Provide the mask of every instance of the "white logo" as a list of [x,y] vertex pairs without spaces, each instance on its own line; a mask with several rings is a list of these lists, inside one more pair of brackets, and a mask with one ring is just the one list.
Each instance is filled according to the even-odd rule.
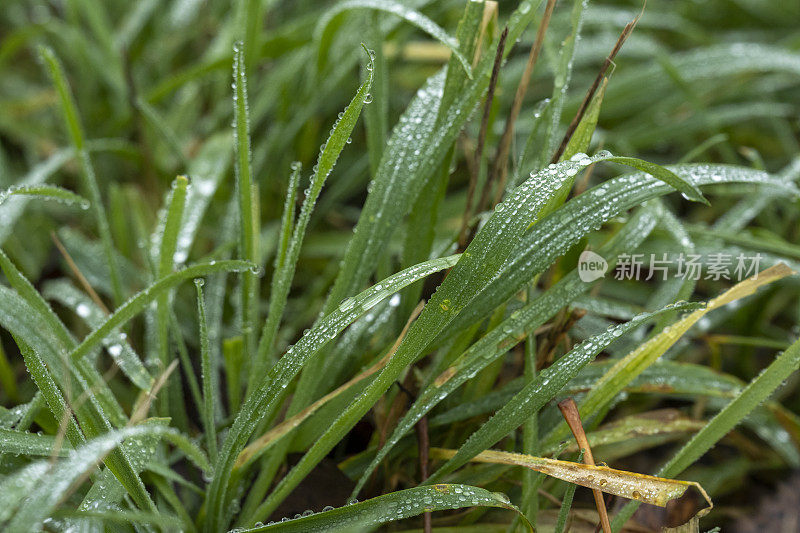
[[608,263],[603,257],[589,250],[584,250],[579,257],[578,270],[580,279],[585,282],[591,282],[603,277],[608,269]]

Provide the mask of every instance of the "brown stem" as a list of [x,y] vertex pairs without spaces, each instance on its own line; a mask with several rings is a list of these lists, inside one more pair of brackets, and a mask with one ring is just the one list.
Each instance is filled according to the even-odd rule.
[[614,59],[625,42],[632,32],[642,15],[643,9],[637,17],[626,25],[622,31],[612,50],[603,63],[591,86],[587,92],[575,116],[572,120],[561,143],[551,159],[551,163],[557,163],[563,154],[566,147],[574,132],[584,115],[591,101],[608,69],[613,63]]
[[497,154],[494,161],[491,176],[498,185],[495,193],[494,204],[499,202],[506,184],[508,163],[508,159],[515,123],[519,115],[525,95],[529,86],[531,77],[541,49],[546,31],[549,26],[550,19],[557,0],[548,0],[542,20],[539,26],[535,40],[530,50],[526,66],[517,88],[511,110],[500,141]]
[[[558,406],[564,418],[573,434],[580,449],[584,450],[583,462],[588,465],[595,466],[594,458],[582,424],[578,408],[574,400],[570,397],[558,403]],[[602,490],[593,489],[593,493],[601,524],[604,533],[611,533],[611,527]]]
[[105,305],[102,300],[82,273],[69,253],[58,238],[54,232],[51,233],[51,237],[60,253],[67,263],[68,266],[84,289],[94,302],[107,315],[111,313]]
[[[506,26],[500,37],[495,57],[483,113],[474,159],[475,172],[471,174],[470,179],[465,210],[462,219],[461,229],[459,235],[458,248],[461,252],[466,248],[469,223],[473,215],[473,202],[478,180],[487,131],[490,113],[502,61],[506,38],[508,34],[508,29]],[[487,178],[481,198],[476,207],[479,209],[488,194],[489,181]]]

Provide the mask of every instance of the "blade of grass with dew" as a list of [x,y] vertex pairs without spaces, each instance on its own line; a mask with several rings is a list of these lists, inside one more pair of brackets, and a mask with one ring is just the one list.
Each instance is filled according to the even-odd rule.
[[[748,384],[748,386],[687,443],[659,470],[658,476],[671,477],[678,475],[699,459],[761,403],[767,399],[781,383],[800,368],[800,341],[796,341],[784,352],[777,355],[773,362]],[[631,502],[618,512],[611,524],[617,532],[631,516],[638,506],[637,502]]]
[[393,275],[358,295],[343,301],[335,311],[320,321],[300,338],[270,370],[258,389],[253,392],[239,411],[223,444],[216,464],[214,477],[208,489],[208,512],[205,525],[206,530],[217,531],[229,518],[223,510],[226,503],[227,488],[233,465],[236,459],[260,421],[272,415],[290,382],[299,372],[306,362],[317,354],[346,327],[382,300],[406,286],[433,273],[453,266],[459,260],[457,255],[432,260],[406,269]]
[[[233,81],[234,135],[236,154],[235,162],[236,178],[236,187],[239,211],[239,254],[242,259],[258,264],[258,234],[254,196],[255,184],[252,179],[251,156],[250,124],[245,66],[244,44],[238,41],[234,46]],[[249,359],[255,353],[256,343],[256,324],[258,320],[258,307],[259,279],[255,272],[244,273],[241,284],[242,333],[245,340],[245,349]],[[251,369],[251,375],[260,374],[262,367],[256,362]]]
[[[65,366],[65,362],[56,354],[61,354],[73,348],[76,343],[72,336],[41,295],[8,258],[0,249],[0,265],[9,283],[16,290],[8,298],[17,303],[6,302],[8,315],[5,320],[16,328],[28,328],[35,323],[47,325],[48,348],[41,351],[37,356],[43,358],[51,369],[64,368],[65,372],[56,374],[54,380],[64,391],[73,390],[70,376],[73,372],[80,383],[79,392],[86,394],[93,404],[97,403],[97,411],[105,422],[120,426],[126,423],[127,419],[121,407],[108,386],[94,367],[87,361],[80,361],[74,368]],[[21,335],[17,335],[18,340],[28,338]],[[18,305],[19,309],[14,313],[14,305]]]
[[[520,513],[504,494],[490,491],[474,486],[455,484],[441,484],[427,487],[416,487],[390,493],[364,501],[286,521],[246,530],[254,532],[298,533],[317,532],[337,532],[370,530],[381,524],[414,516],[427,512],[475,507],[493,507],[511,510]],[[523,517],[523,523],[529,532],[533,532],[532,526]]]
[[[696,305],[683,303],[669,305],[653,313],[644,313],[628,322],[612,326],[606,331],[590,338],[560,358],[552,365],[538,375],[534,381],[526,384],[520,392],[488,421],[471,435],[454,456],[430,477],[428,482],[434,482],[464,464],[482,451],[487,449],[522,424],[531,413],[539,410],[549,401],[584,367],[621,336],[662,313],[682,309],[695,309]],[[547,448],[547,443],[544,439],[541,444],[542,448]]]
[[[590,289],[592,285],[581,281],[575,270],[549,290],[514,313],[468,349],[422,391],[381,448],[354,488],[353,497],[358,494],[374,470],[403,436],[411,430],[418,420],[473,376],[510,349],[529,333],[543,324],[578,295]],[[650,233],[657,221],[650,210],[644,209],[633,216],[627,225],[604,246],[597,250],[598,254],[611,260],[622,251],[636,248]]]
[[380,26],[381,15],[379,11],[374,11],[369,14],[366,43],[374,53],[372,64],[365,66],[367,76],[373,70],[375,78],[372,88],[373,103],[364,111],[364,120],[371,175],[374,176],[380,163],[388,132],[389,77],[383,47],[384,36]]
[[[52,154],[47,160],[36,165],[24,176],[17,180],[18,185],[34,187],[40,185],[71,159],[74,154],[74,149],[61,149]],[[23,213],[29,199],[23,196],[19,196],[5,202],[0,211],[0,217],[2,217],[2,224],[0,224],[0,243],[1,245],[12,232],[16,222]]]
[[105,258],[108,264],[115,302],[119,304],[123,299],[123,292],[107,217],[90,157],[85,145],[85,137],[75,102],[66,81],[62,66],[52,50],[46,47],[40,47],[39,52],[46,65],[56,87],[60,100],[62,112],[76,153],[81,165],[84,186],[88,192],[98,231],[103,247]]
[[317,162],[313,169],[313,174],[286,252],[286,256],[281,269],[277,270],[273,277],[271,294],[267,319],[263,327],[248,389],[251,393],[258,384],[257,380],[264,374],[269,353],[272,347],[284,310],[305,234],[316,202],[327,178],[331,172],[355,127],[363,106],[370,101],[369,92],[374,76],[374,66],[372,54],[363,46],[373,70],[368,70],[368,77],[361,85],[350,103],[332,128],[327,141],[321,148]]
[[80,522],[82,526],[86,520],[100,531],[106,531],[102,528],[102,524],[118,524],[122,526],[129,526],[133,524],[156,526],[166,531],[176,531],[186,528],[186,523],[179,518],[163,511],[157,513],[120,509],[110,509],[106,510],[79,510],[75,511],[59,510],[52,516],[57,519],[63,519]]
[[[184,176],[178,176],[173,182],[163,210],[163,216],[157,228],[154,242],[158,244],[158,248],[156,278],[161,279],[173,272],[175,262],[175,254],[179,232],[187,195],[188,179]],[[170,297],[169,292],[165,292],[156,297],[156,307],[155,312],[159,367],[161,371],[167,368],[171,362],[169,337],[170,325]],[[171,406],[169,399],[172,389],[169,384],[165,384],[164,391],[158,396],[163,416],[168,414],[176,416],[171,409],[178,406]]]
[[[0,453],[9,453],[17,455],[27,455],[49,457],[55,450],[55,437],[48,435],[44,435],[11,429],[0,428]],[[58,456],[65,457],[70,450],[69,446],[62,446],[58,452]]]
[[[161,426],[144,425],[117,430],[92,440],[71,452],[67,458],[59,462],[51,469],[50,461],[45,460],[29,465],[3,482],[2,498],[6,506],[11,507],[14,514],[7,524],[7,531],[28,531],[42,522],[68,492],[75,482],[87,475],[113,450],[119,446],[124,439],[149,434],[155,434],[171,440],[182,439],[182,445],[188,444],[188,440],[173,429]],[[17,488],[24,478],[26,486],[32,479],[36,489],[27,493],[20,493]],[[191,458],[201,460],[201,456],[192,454]]]
[[217,455],[217,438],[215,416],[215,407],[217,403],[219,394],[211,377],[211,373],[216,371],[212,364],[210,351],[205,302],[203,291],[204,282],[200,279],[196,279],[195,284],[197,295],[198,321],[199,326],[202,390],[203,403],[199,406],[205,430],[204,434],[210,459],[215,462]]
[[[85,511],[118,510],[127,492],[125,488],[116,478],[113,472],[106,467],[102,471],[93,475],[93,481],[78,507],[78,511]],[[157,450],[156,446],[160,438],[155,435],[145,435],[138,437],[126,439],[121,444],[120,449],[129,459],[134,472],[140,474],[147,468],[155,468],[158,463],[153,461]],[[68,527],[79,527],[87,533],[101,533],[102,529],[84,521],[78,524],[71,521]],[[141,421],[136,427],[147,425],[167,426],[170,420],[166,418],[151,418]]]
[[[588,417],[594,413],[601,412],[625,386],[638,376],[643,370],[651,365],[688,331],[698,321],[708,313],[741,298],[753,294],[758,288],[783,278],[793,273],[786,265],[777,265],[739,283],[721,295],[709,301],[705,307],[697,310],[669,326],[614,364],[593,386],[585,398],[580,401],[581,416]],[[545,445],[551,445],[561,440],[566,436],[565,425],[561,424],[544,439]]]
[[[429,258],[432,250],[440,207],[445,197],[455,151],[454,145],[445,156],[438,169],[423,187],[413,204],[408,216],[405,240],[403,246],[402,265],[409,266]],[[469,0],[459,21],[456,36],[466,57],[473,57],[476,53],[478,35],[483,21],[484,3]],[[454,56],[448,62],[440,103],[436,113],[436,125],[440,124],[453,104],[453,98],[468,81],[466,73]],[[401,316],[407,316],[419,300],[423,289],[422,283],[418,283],[405,290],[402,296]]]
[[[690,488],[696,488],[709,506],[698,513],[700,517],[709,512],[713,505],[705,490],[697,482],[668,479],[614,469],[604,466],[597,466],[494,450],[487,450],[473,457],[471,461],[484,463],[522,466],[574,484],[641,502],[664,507],[671,501],[679,498]],[[435,449],[430,450],[433,457],[448,459],[455,456],[457,450]]]
[[580,169],[592,163],[593,159],[588,158],[578,161],[560,162],[551,174],[548,169],[534,175],[514,191],[510,198],[497,205],[493,214],[471,242],[457,263],[434,294],[389,363],[356,400],[334,421],[326,432],[309,450],[303,458],[278,485],[265,502],[266,510],[271,511],[364,414],[391,385],[405,368],[420,358],[431,343],[454,319],[463,309],[469,306],[474,295],[493,280],[524,235],[525,231],[561,184]]
[[[454,103],[441,118],[435,121],[442,98],[445,73],[441,71],[428,79],[419,90],[397,122],[387,143],[380,166],[371,183],[370,190],[342,262],[339,273],[328,296],[324,311],[328,314],[343,300],[364,286],[377,265],[377,261],[394,231],[411,206],[426,182],[444,159],[469,116],[488,87],[494,59],[493,54],[485,54],[473,71],[473,78],[452,98]],[[534,0],[524,0],[509,17],[507,42],[514,43],[535,15],[533,7]],[[510,46],[504,50],[504,57],[512,50]],[[497,46],[497,39],[489,48]]]
[[[91,298],[74,286],[71,282],[62,279],[49,282],[42,287],[42,296],[56,301],[70,309],[91,328],[96,328],[103,322],[107,315]],[[103,339],[103,344],[109,354],[120,369],[136,386],[145,391],[150,389],[153,383],[153,378],[147,370],[139,356],[133,349],[127,339],[126,335],[119,331]]]
[[[105,414],[109,411],[100,406],[97,395],[81,375],[80,366],[68,364],[68,360],[60,360],[66,349],[54,334],[41,328],[42,319],[30,320],[37,314],[30,305],[15,293],[0,285],[1,301],[4,306],[11,306],[12,313],[0,308],[0,323],[14,335],[30,373],[45,397],[56,419],[67,421],[66,434],[74,448],[83,442],[82,430],[89,438],[98,436],[111,430],[112,426]],[[144,509],[154,509],[154,505],[141,481],[135,473],[128,458],[121,452],[117,451],[106,457],[106,464],[130,494],[138,506]],[[86,394],[86,401],[77,402],[73,407],[75,417],[80,423],[80,430],[72,418],[70,409],[67,405],[57,383],[67,392],[74,391]],[[49,363],[54,370],[65,366],[65,376],[49,368]],[[52,362],[46,363],[43,357]]]
[[187,174],[192,183],[188,189],[184,212],[175,252],[174,257],[176,265],[183,265],[186,261],[199,229],[203,218],[212,200],[231,161],[232,147],[233,142],[229,134],[219,134],[206,141],[189,163]]
[[[611,179],[570,200],[556,211],[538,221],[524,237],[522,243],[508,259],[496,277],[485,287],[476,292],[473,305],[464,310],[455,320],[452,327],[458,330],[488,315],[490,311],[519,291],[535,275],[542,272],[560,256],[565,253],[586,234],[629,208],[673,191],[672,187],[645,173],[634,173]],[[713,184],[746,183],[779,190],[794,197],[800,194],[795,187],[774,179],[764,172],[742,167],[700,164],[671,166],[667,169],[698,187]]]
[[325,68],[328,59],[326,53],[331,47],[332,35],[329,28],[334,19],[348,10],[361,9],[367,9],[380,11],[392,14],[402,18],[433,37],[449,48],[462,65],[468,77],[472,77],[470,63],[459,49],[459,42],[433,21],[421,13],[394,0],[346,0],[336,4],[322,16],[315,30],[315,40],[318,45],[318,60],[317,67],[320,72]]
[[274,262],[274,268],[276,272],[283,268],[286,261],[290,243],[295,224],[297,193],[301,177],[302,165],[298,162],[293,162],[292,168],[285,197],[278,242]]
[[58,186],[52,185],[20,185],[9,188],[4,191],[0,191],[0,206],[13,195],[22,195],[35,197],[47,200],[53,200],[66,205],[76,205],[84,209],[88,209],[89,205],[87,200],[73,192]]
[[96,328],[73,350],[69,354],[70,360],[78,360],[85,356],[115,329],[125,324],[143,310],[159,296],[166,293],[176,287],[181,283],[191,279],[202,277],[221,272],[240,272],[257,270],[258,266],[248,262],[239,260],[222,260],[192,265],[161,278],[129,299],[109,316],[102,325]]

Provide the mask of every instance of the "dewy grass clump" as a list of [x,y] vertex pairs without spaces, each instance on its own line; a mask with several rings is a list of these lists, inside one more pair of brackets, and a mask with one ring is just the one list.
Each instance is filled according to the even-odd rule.
[[737,527],[745,507],[752,523],[778,483],[800,468],[798,299],[800,130],[796,117],[800,56],[794,33],[800,13],[792,3],[679,2],[642,7],[623,2],[356,0],[321,2],[83,2],[11,2],[0,14],[0,507],[3,531],[555,531],[656,531],[685,524],[688,531]]

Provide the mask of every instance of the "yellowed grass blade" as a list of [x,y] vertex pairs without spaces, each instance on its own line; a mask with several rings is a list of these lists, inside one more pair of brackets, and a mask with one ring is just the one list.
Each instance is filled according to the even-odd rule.
[[[667,503],[684,495],[689,488],[696,488],[709,505],[696,514],[700,516],[707,514],[713,506],[711,499],[698,482],[668,479],[631,472],[613,469],[605,466],[593,466],[577,463],[502,451],[487,450],[472,458],[473,462],[522,466],[574,484],[641,502],[664,507]],[[431,448],[431,458],[449,459],[455,454],[455,450]]]
[[303,410],[265,433],[241,451],[234,465],[234,469],[238,469],[250,462],[280,438],[298,426],[325,404],[349,388],[380,370],[386,365],[401,343],[414,319],[418,316],[424,306],[424,302],[420,302],[412,313],[403,329],[393,345],[384,357],[367,369],[333,391],[318,400]]

